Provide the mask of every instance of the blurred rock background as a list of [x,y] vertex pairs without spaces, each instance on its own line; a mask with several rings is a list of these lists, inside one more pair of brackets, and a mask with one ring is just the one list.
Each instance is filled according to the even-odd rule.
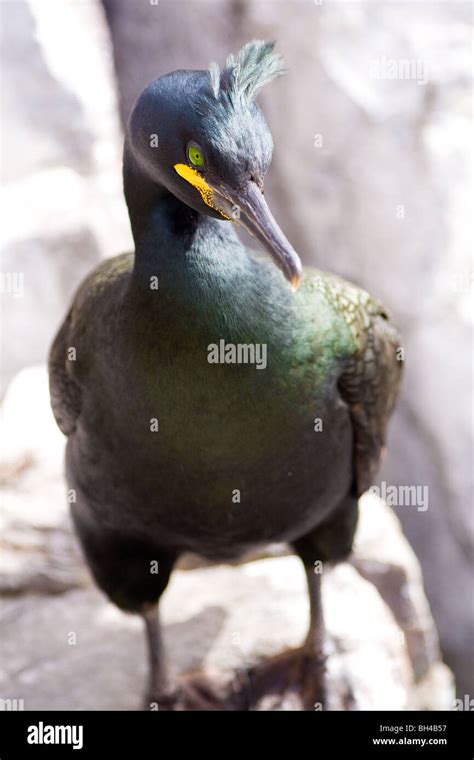
[[100,5],[95,2],[43,2],[1,2],[2,110],[1,162],[2,196],[2,284],[1,304],[3,332],[1,379],[3,392],[15,373],[26,365],[45,360],[52,337],[79,282],[105,255],[115,255],[130,245],[131,238],[121,192],[121,136],[108,34]]
[[[473,694],[474,664],[473,523],[471,393],[472,319],[468,306],[472,295],[470,138],[471,132],[471,3],[317,2],[309,0],[161,0],[156,3],[97,0],[21,0],[2,4],[2,232],[1,299],[3,345],[1,375],[3,393],[21,368],[44,361],[50,343],[78,283],[100,258],[129,249],[131,241],[121,190],[121,127],[137,94],[148,81],[173,68],[205,68],[254,37],[275,39],[289,66],[289,74],[262,92],[260,100],[274,135],[275,152],[265,194],[284,230],[305,261],[339,273],[364,286],[385,302],[402,328],[406,365],[403,393],[392,427],[382,479],[388,484],[429,486],[429,509],[393,507],[423,567],[425,587],[440,636],[444,658],[456,673],[459,695]],[[62,443],[54,448],[43,394],[37,404],[44,414],[22,413],[36,389],[31,375],[18,376],[16,388],[16,425],[4,425],[4,557],[4,592],[11,585],[7,620],[17,619],[16,633],[33,624],[40,604],[32,594],[77,593],[74,553],[58,470]],[[24,643],[23,656],[33,658],[42,635],[48,640],[49,628],[39,626]],[[389,550],[395,528],[374,510],[372,518]],[[400,667],[395,681],[406,684]],[[38,394],[45,377],[38,371]],[[394,599],[404,598],[401,585]]]

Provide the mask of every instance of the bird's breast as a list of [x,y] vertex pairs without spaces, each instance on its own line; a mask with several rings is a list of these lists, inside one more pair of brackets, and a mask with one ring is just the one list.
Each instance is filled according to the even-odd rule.
[[174,544],[209,555],[233,553],[254,544],[287,539],[301,534],[324,517],[348,492],[352,477],[352,434],[347,410],[337,391],[337,357],[323,336],[278,328],[268,314],[257,317],[245,313],[217,323],[205,316],[194,319],[177,314],[175,320],[158,326],[150,321],[132,319],[109,327],[107,355],[88,381],[94,392],[84,404],[79,432],[70,447],[70,478],[81,482],[84,492],[97,495],[92,508],[108,524],[127,525],[155,537],[158,543]]

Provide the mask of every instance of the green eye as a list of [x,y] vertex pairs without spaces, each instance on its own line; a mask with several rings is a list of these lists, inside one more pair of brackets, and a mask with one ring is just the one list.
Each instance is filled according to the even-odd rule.
[[193,166],[201,168],[204,166],[204,157],[202,152],[200,148],[195,144],[193,143],[188,146],[188,157],[189,161]]

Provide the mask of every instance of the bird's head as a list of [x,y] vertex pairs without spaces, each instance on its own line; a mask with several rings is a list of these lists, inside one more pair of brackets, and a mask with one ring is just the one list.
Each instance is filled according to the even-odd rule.
[[236,56],[230,55],[222,72],[212,63],[208,71],[178,71],[162,76],[147,86],[135,103],[127,128],[127,145],[141,173],[154,183],[161,185],[185,204],[203,214],[235,222],[250,232],[271,256],[296,290],[301,276],[301,263],[298,256],[274,220],[263,195],[264,177],[271,160],[273,145],[271,135],[261,110],[255,102],[255,96],[262,86],[285,71],[281,57],[273,52],[273,43],[253,41],[245,45]]

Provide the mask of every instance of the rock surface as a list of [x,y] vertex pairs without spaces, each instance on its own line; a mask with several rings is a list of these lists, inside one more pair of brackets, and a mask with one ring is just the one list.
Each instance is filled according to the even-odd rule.
[[[3,593],[0,633],[2,644],[0,699],[23,699],[24,709],[139,709],[145,680],[145,649],[141,620],[118,611],[96,590],[85,568],[67,515],[65,485],[62,478],[64,439],[56,427],[49,408],[46,372],[42,366],[21,371],[9,388],[1,413],[1,433],[4,456],[0,543],[0,589]],[[368,494],[361,499],[361,518],[353,560],[323,572],[323,601],[328,632],[329,675],[334,693],[332,704],[335,709],[450,709],[453,701],[452,676],[440,661],[435,630],[423,590],[419,566],[392,512],[375,495]],[[181,672],[202,667],[228,672],[300,643],[306,632],[308,613],[304,574],[299,560],[293,556],[273,556],[233,566],[197,566],[196,560],[182,563],[197,569],[176,569],[162,603],[165,635],[172,663]],[[277,708],[271,704],[262,704],[261,709]],[[273,554],[284,554],[284,546]]]
[[80,281],[103,256],[117,254],[130,247],[131,237],[121,191],[121,139],[116,104],[108,34],[99,2],[67,2],[43,3],[32,0],[2,3],[2,105],[3,125],[1,141],[2,169],[2,248],[0,305],[4,334],[12,337],[3,344],[0,389],[2,395],[10,378],[25,365],[44,360],[56,330]]

